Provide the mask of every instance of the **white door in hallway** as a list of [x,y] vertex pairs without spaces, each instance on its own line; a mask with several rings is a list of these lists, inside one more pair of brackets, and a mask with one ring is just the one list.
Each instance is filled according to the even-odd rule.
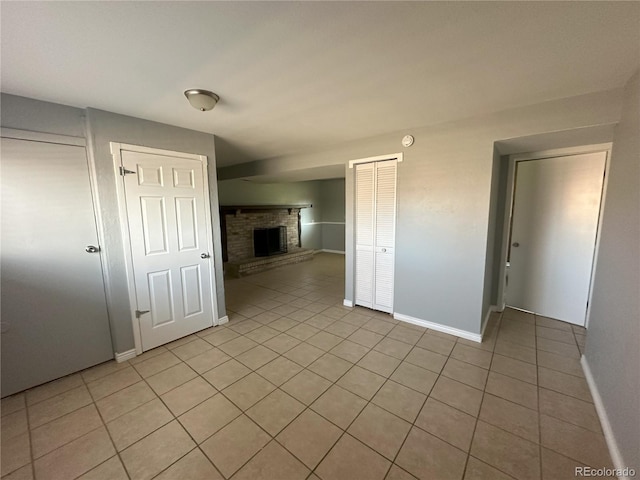
[[396,159],[355,165],[355,196],[356,200],[355,219],[356,254],[355,283],[355,304],[390,313],[393,313],[396,198],[396,183],[397,163]]
[[507,292],[507,305],[579,325],[585,324],[601,201],[606,158],[606,152],[593,153],[517,162]]
[[213,279],[211,223],[209,215],[208,186],[206,179],[206,158],[198,159],[123,150],[121,154],[128,230],[135,288],[136,314],[139,320],[140,338],[143,350],[154,348],[213,325],[215,308],[215,283]]

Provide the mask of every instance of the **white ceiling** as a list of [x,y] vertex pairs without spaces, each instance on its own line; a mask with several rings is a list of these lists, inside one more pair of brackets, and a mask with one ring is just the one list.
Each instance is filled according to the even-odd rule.
[[[88,106],[212,133],[220,136],[219,166],[301,151],[316,150],[338,143],[554,99],[622,86],[640,64],[640,2],[200,2],[1,2],[1,87],[4,92],[80,107]],[[191,108],[181,92],[188,88],[212,89],[223,98],[213,112],[201,113]]]

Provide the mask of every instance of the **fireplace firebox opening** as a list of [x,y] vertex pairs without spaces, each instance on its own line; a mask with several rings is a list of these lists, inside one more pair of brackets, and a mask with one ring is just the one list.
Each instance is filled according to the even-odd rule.
[[287,243],[287,226],[277,226],[279,227],[265,228],[254,228],[253,232],[254,248],[254,253],[255,257],[263,257],[286,253],[288,252]]

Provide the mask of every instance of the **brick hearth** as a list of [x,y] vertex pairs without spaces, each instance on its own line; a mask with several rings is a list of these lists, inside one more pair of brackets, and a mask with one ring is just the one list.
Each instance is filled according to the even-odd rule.
[[[225,273],[234,276],[242,276],[287,264],[309,260],[313,259],[313,251],[301,248],[300,239],[300,210],[307,205],[283,205],[281,206],[249,206],[241,207],[225,206],[221,207],[223,251],[223,257],[225,261]],[[254,255],[253,232],[255,228],[269,228],[285,226],[287,230],[287,248],[289,253],[257,258]]]

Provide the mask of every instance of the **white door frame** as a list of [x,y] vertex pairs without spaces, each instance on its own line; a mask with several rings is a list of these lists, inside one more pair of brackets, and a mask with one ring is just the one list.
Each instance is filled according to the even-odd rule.
[[511,230],[511,223],[513,212],[516,163],[522,161],[561,157],[600,152],[606,152],[605,170],[596,235],[587,306],[585,321],[585,328],[588,327],[591,305],[591,300],[593,288],[593,279],[596,268],[599,248],[602,219],[608,181],[608,176],[611,153],[612,143],[596,144],[532,152],[509,155],[505,201],[506,203],[502,235],[502,249],[501,253],[498,292],[498,304],[501,311],[505,308],[507,265],[507,260],[509,248],[509,238]]
[[112,297],[110,289],[110,276],[107,259],[105,235],[101,206],[98,193],[98,183],[95,160],[91,146],[91,138],[89,135],[89,143],[85,137],[80,137],[42,132],[1,127],[0,134],[3,138],[9,138],[57,144],[77,146],[83,147],[86,153],[89,183],[92,199],[93,208],[99,251],[96,252],[100,259],[101,263],[101,270],[105,294],[105,302],[110,333],[110,337],[114,358],[118,358],[118,354],[115,350],[115,344],[111,314],[111,305]]
[[[350,235],[348,228],[345,229],[347,237],[345,240],[345,267],[348,262],[351,268],[351,285],[352,299],[345,298],[342,303],[348,307],[355,307],[356,277],[355,273],[356,257],[355,253],[356,249],[355,221],[353,216],[355,212],[356,205],[355,190],[355,172],[352,179],[352,186],[353,198],[349,199],[348,196],[345,200],[346,216],[347,221],[351,218],[352,227]],[[390,160],[395,160],[399,163],[403,162],[403,152],[356,159],[348,161],[348,168],[355,171],[355,165],[365,163],[371,163]],[[397,224],[397,182],[398,174],[396,170],[396,226]],[[394,284],[395,282],[395,245],[394,247]],[[345,271],[345,278],[347,275],[347,271]],[[394,237],[396,231],[394,229]]]
[[[208,165],[208,157],[204,155],[191,154],[115,142],[110,142],[110,148],[113,159],[113,163],[116,182],[119,216],[125,261],[129,299],[136,354],[139,355],[143,353],[140,325],[140,321],[135,314],[137,302],[133,264],[133,258],[130,247],[131,243],[126,205],[124,177],[120,175],[119,169],[122,164],[122,151],[127,151],[196,160],[201,162],[203,170],[203,178],[207,207],[209,204],[210,194],[207,169]],[[217,298],[215,272],[215,266],[212,261],[209,270],[213,319],[214,326],[219,324],[219,316]],[[210,208],[205,208],[205,214],[207,237],[207,247],[213,258],[212,218]]]

